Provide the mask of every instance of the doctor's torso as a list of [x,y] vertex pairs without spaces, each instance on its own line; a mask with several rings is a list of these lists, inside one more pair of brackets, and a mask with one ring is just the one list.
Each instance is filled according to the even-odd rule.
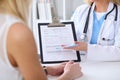
[[[114,20],[116,14],[116,10],[115,9],[108,15],[106,20],[104,20],[100,29],[100,31],[98,37],[97,44],[104,45],[114,45],[114,44],[118,45],[119,44],[120,34],[119,36],[120,32],[119,30],[120,26],[120,8],[118,5],[117,8],[118,6],[117,21]],[[76,29],[76,33],[78,38],[78,40],[80,40],[80,36],[83,34],[84,26],[85,28],[86,19],[88,15],[88,13],[90,6],[89,4],[85,4],[77,8],[72,18],[73,22],[74,21]],[[94,3],[91,8],[90,14],[89,17],[89,22],[88,24],[87,35],[88,42],[89,44],[92,36],[93,29],[92,31],[93,27],[93,21],[94,23],[93,17],[93,13],[95,5]],[[114,4],[110,2],[106,13],[110,11],[113,7]]]

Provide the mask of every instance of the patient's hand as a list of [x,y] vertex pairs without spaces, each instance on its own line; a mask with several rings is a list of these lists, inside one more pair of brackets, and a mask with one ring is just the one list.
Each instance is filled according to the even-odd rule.
[[65,62],[52,66],[46,66],[48,74],[48,75],[57,76],[61,75],[64,71],[64,68],[66,64],[66,62]]
[[64,69],[64,73],[57,79],[60,80],[73,80],[77,78],[82,76],[81,68],[79,63],[76,63],[72,61],[69,61],[66,65]]

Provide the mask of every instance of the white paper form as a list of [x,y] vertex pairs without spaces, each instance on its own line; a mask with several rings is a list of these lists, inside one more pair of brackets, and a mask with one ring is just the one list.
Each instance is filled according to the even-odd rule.
[[46,62],[53,61],[53,62],[56,61],[62,61],[73,60],[77,60],[78,58],[76,54],[76,51],[63,49],[61,46],[62,44],[69,45],[73,44],[74,42],[73,30],[72,29],[71,24],[66,24],[65,27],[48,27],[47,25],[43,25],[39,26],[41,27],[41,34],[42,50],[42,56],[44,61]]

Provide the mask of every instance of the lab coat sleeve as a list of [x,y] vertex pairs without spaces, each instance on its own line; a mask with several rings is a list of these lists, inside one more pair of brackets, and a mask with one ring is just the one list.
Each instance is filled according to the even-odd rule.
[[120,47],[120,5],[118,8],[118,14],[119,12],[118,19],[119,21],[117,23],[117,27],[118,25],[117,30],[119,31],[116,31],[115,36],[116,34],[115,39],[115,46],[116,46]]
[[[80,37],[78,37],[82,34],[84,26],[86,19],[87,18],[83,19],[81,18],[83,17],[87,17],[85,16],[86,14],[84,13],[88,13],[86,11],[88,10],[89,6],[88,4],[85,4],[81,5],[75,9],[77,10],[74,11],[74,13],[71,18],[72,22],[73,21],[75,25],[76,34],[77,36],[77,40],[80,40]],[[85,14],[84,16],[82,15]],[[81,21],[82,21],[82,22],[81,23]]]
[[[77,8],[76,9],[74,13],[71,18],[71,19],[74,23],[75,27],[76,35],[79,35],[80,34],[79,29],[80,27],[78,23],[79,23],[79,17],[81,10],[81,6],[80,6]],[[80,36],[77,36],[77,40],[80,40],[79,37]]]
[[118,20],[116,24],[116,28],[117,26],[115,33],[115,40],[114,45],[108,46],[110,45],[106,46],[98,45],[88,44],[87,58],[88,60],[101,61],[120,61],[120,5],[118,9],[119,10],[118,13],[119,13],[118,16]]
[[120,48],[116,46],[108,46],[94,45],[88,44],[88,49],[87,58],[88,60],[99,61],[120,61]]
[[[88,44],[88,50],[87,55],[87,59],[91,60],[100,61],[120,61],[120,29],[119,27],[117,32],[117,33],[115,37],[115,41],[114,45],[110,46],[109,45],[107,46],[98,45]],[[120,24],[120,23],[116,24],[119,26]]]

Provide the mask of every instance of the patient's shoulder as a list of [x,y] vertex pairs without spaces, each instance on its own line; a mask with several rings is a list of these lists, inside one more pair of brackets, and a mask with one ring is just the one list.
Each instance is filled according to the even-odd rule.
[[28,28],[29,27],[22,23],[16,23],[12,25],[11,24],[11,28],[10,26],[8,37],[14,41],[14,40],[17,41],[21,41],[25,39],[26,39],[32,35],[32,33],[30,29]]

